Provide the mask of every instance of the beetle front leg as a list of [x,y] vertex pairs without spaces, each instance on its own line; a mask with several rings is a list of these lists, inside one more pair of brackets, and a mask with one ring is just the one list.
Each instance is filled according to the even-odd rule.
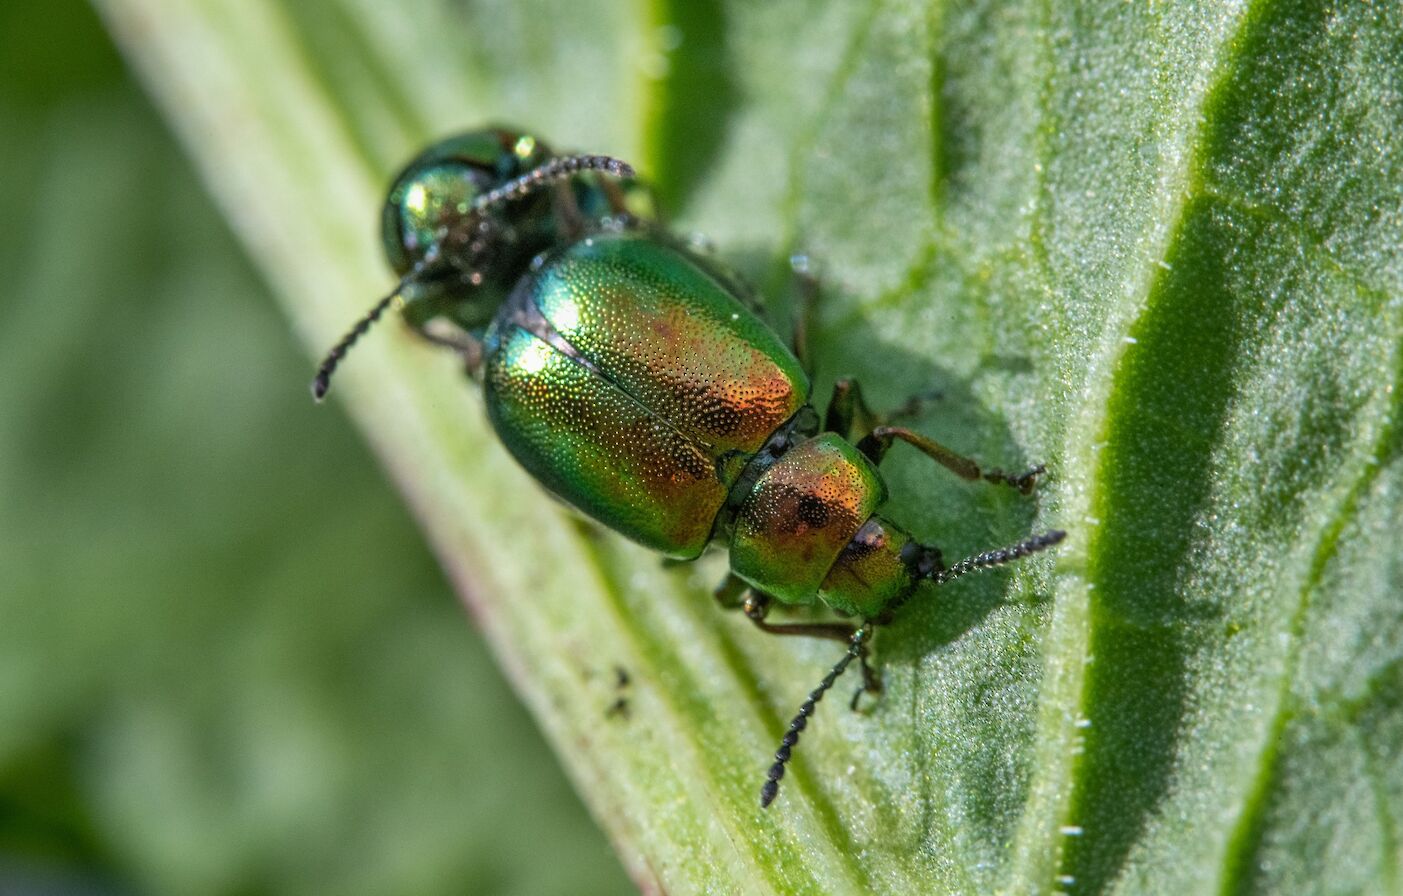
[[1013,487],[1025,495],[1030,493],[1038,478],[1045,470],[1044,465],[1037,465],[1021,473],[1011,474],[997,468],[985,470],[973,459],[955,452],[935,440],[903,427],[877,426],[858,442],[858,448],[876,463],[880,462],[891,445],[897,439],[907,442],[935,461],[962,478],[972,481],[982,480]]
[[624,229],[636,229],[642,227],[644,222],[640,219],[629,209],[627,197],[624,190],[618,181],[609,177],[597,177],[596,181],[605,197],[611,212]]
[[[765,619],[774,601],[771,597],[755,590],[741,578],[733,574],[729,574],[715,590],[714,596],[722,608],[729,610],[740,609],[756,627],[770,634],[803,636],[850,642],[859,627],[848,623],[835,622],[821,623],[770,623]],[[863,684],[853,696],[850,705],[855,710],[861,694],[867,691],[878,693],[883,689],[880,677],[868,663],[868,651],[865,644],[857,656],[863,672]]]
[[887,425],[891,420],[917,413],[923,403],[935,399],[932,395],[915,396],[889,416],[878,415],[867,405],[857,382],[849,379],[841,379],[835,382],[833,394],[825,414],[824,428],[857,443],[858,449],[876,464],[880,464],[895,439],[905,441],[957,475],[972,481],[982,480],[1012,486],[1024,494],[1030,493],[1037,477],[1046,471],[1042,464],[1017,474],[1009,474],[1000,469],[985,470],[972,458],[957,453],[933,439],[903,427]]

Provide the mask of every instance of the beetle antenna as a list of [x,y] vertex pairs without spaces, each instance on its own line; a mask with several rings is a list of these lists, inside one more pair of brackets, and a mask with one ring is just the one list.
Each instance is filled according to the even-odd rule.
[[1011,546],[984,552],[961,560],[949,567],[934,569],[929,576],[936,584],[942,585],[961,576],[981,570],[1005,564],[1051,547],[1063,541],[1067,533],[1060,530],[1052,530]]
[[555,158],[508,182],[475,198],[470,207],[471,214],[479,214],[491,207],[507,201],[519,199],[578,172],[588,170],[605,172],[616,177],[633,177],[636,171],[628,164],[616,158],[600,155],[573,155]]
[[419,262],[399,281],[391,292],[377,302],[342,338],[327,354],[319,366],[311,386],[312,396],[320,403],[328,392],[331,377],[350,348],[376,323],[386,310],[408,285],[421,276],[424,270],[437,260],[437,256],[431,253]]
[[[909,563],[913,574],[917,579],[929,579],[939,586],[967,574],[1007,563],[1047,549],[1061,542],[1067,536],[1063,530],[1052,530],[1014,545],[985,552],[963,559],[948,567],[942,563],[939,550],[929,546],[918,546],[918,555]],[[917,593],[913,587],[903,595],[890,603],[876,621],[883,624]]]
[[778,795],[779,782],[786,772],[785,767],[810,717],[814,712],[817,704],[853,661],[861,655],[872,632],[871,623],[865,623],[852,634],[847,652],[829,672],[801,706],[798,713],[793,719],[775,754],[775,760],[767,772],[767,779],[761,790],[761,808],[767,808]]
[[[617,177],[633,177],[636,171],[628,164],[613,157],[598,155],[573,155],[556,158],[476,198],[470,206],[470,215],[478,215],[495,205],[522,198],[580,171],[601,171]],[[437,258],[431,254],[422,260],[402,279],[390,293],[376,303],[343,337],[325,356],[317,371],[311,386],[312,394],[317,401],[323,400],[329,389],[331,377],[350,348],[375,324],[408,284],[414,281]]]

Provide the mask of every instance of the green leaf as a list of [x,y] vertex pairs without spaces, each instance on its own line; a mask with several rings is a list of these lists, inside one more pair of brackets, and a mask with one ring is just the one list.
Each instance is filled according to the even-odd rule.
[[[387,327],[359,347],[338,388],[583,793],[641,885],[671,892],[1390,892],[1401,886],[1403,779],[1403,436],[1398,425],[1403,353],[1403,14],[1396,5],[1343,2],[918,4],[508,2],[281,5],[255,0],[101,0],[100,5],[315,353],[390,283],[373,237],[380,192],[397,164],[435,135],[497,119],[526,125],[559,144],[635,159],[672,202],[679,229],[704,233],[776,297],[789,252],[810,253],[825,282],[818,345],[820,395],[836,374],[856,374],[883,405],[935,388],[944,396],[919,427],[1006,468],[1043,460],[1052,473],[1034,501],[961,484],[909,455],[889,461],[894,515],[956,556],[1057,526],[1071,533],[1058,555],[922,596],[878,639],[887,692],[864,714],[825,704],[807,734],[776,806],[756,808],[764,766],[796,705],[836,657],[832,644],[780,643],[717,611],[705,591],[720,565],[678,571],[561,513],[502,452],[453,362]],[[608,717],[619,668],[629,673],[629,714]]]

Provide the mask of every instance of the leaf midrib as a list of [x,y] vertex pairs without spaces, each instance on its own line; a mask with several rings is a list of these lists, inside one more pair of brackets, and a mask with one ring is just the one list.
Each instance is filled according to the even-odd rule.
[[[1070,720],[1090,718],[1086,670],[1092,636],[1091,583],[1085,577],[1103,537],[1097,521],[1105,518],[1105,455],[1092,451],[1092,446],[1104,443],[1110,431],[1110,410],[1124,385],[1123,362],[1131,344],[1125,340],[1152,307],[1165,272],[1160,265],[1184,227],[1209,123],[1203,113],[1234,72],[1232,50],[1264,5],[1263,0],[1248,0],[1219,44],[1199,95],[1178,107],[1180,121],[1186,121],[1176,170],[1154,183],[1160,199],[1158,212],[1148,217],[1160,230],[1150,249],[1144,253],[1135,288],[1123,297],[1096,353],[1099,361],[1088,368],[1102,373],[1098,380],[1084,382],[1083,394],[1091,395],[1066,430],[1061,455],[1069,474],[1076,466],[1084,471],[1086,487],[1065,489],[1061,523],[1074,533],[1057,562],[1064,584],[1047,638],[1048,645],[1036,743],[1043,745],[1035,768],[1047,774],[1035,778],[1023,821],[1015,837],[1014,855],[1031,857],[1012,877],[1034,887],[1065,873],[1065,832],[1076,827],[1071,814],[1082,784],[1083,762],[1074,746],[1080,734]],[[1050,148],[1057,117],[1049,115],[1039,145],[1040,188],[1033,226],[1046,280],[1052,282],[1043,235],[1048,232]],[[1048,96],[1056,73],[1049,41],[1042,46],[1048,57]],[[1091,532],[1084,542],[1074,536],[1078,522]],[[1070,606],[1066,594],[1077,594],[1077,606]],[[1041,793],[1046,793],[1049,805],[1038,805]],[[1058,668],[1068,671],[1065,678],[1054,674]],[[1059,757],[1053,761],[1046,759],[1054,749]],[[1050,21],[1050,0],[1043,5]]]

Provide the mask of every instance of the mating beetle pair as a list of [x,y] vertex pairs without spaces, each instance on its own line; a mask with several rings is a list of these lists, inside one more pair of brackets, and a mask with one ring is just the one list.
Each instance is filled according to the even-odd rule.
[[[866,660],[873,627],[885,624],[925,579],[938,584],[1051,547],[1065,536],[1056,530],[946,566],[940,553],[878,514],[887,492],[876,466],[895,439],[907,442],[960,476],[1030,489],[1041,467],[1016,476],[989,470],[908,429],[878,424],[854,383],[840,382],[823,418],[812,407],[801,327],[794,351],[752,310],[739,283],[715,262],[676,241],[659,223],[648,191],[625,163],[604,156],[556,155],[542,142],[519,131],[488,129],[443,140],[414,159],[392,185],[382,219],[385,248],[401,281],[329,352],[312,385],[319,400],[347,349],[398,299],[409,325],[430,341],[453,349],[483,385],[488,413],[500,439],[520,463],[557,496],[621,534],[679,560],[695,559],[714,540],[729,547],[731,574],[717,595],[767,632],[832,638],[847,643],[847,651],[809,696],[789,727],[761,790],[761,806],[773,802],[789,756],[818,701],[855,659],[864,671],[863,691],[881,687]],[[813,604],[816,599],[859,622],[770,623],[766,617],[771,604]]]

